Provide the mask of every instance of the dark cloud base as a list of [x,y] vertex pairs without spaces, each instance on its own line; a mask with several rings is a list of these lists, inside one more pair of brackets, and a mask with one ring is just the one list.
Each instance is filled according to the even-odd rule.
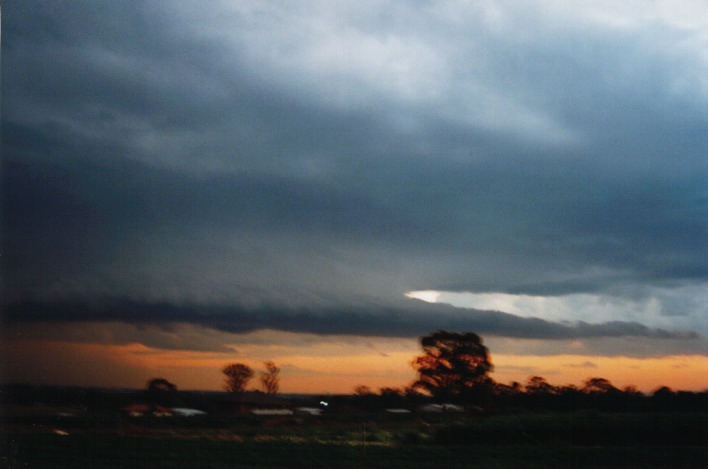
[[394,337],[417,337],[438,329],[475,332],[494,336],[533,339],[568,339],[622,337],[639,337],[657,339],[695,339],[700,336],[694,332],[681,332],[647,327],[635,322],[615,321],[597,324],[584,322],[568,323],[557,323],[535,318],[525,318],[501,312],[457,308],[444,305],[421,304],[414,299],[404,306],[396,307],[389,306],[376,310],[353,307],[345,308],[299,309],[260,307],[175,305],[165,302],[145,302],[122,298],[106,298],[92,302],[67,300],[54,302],[22,301],[4,305],[4,320],[9,323],[115,321],[133,324],[160,325],[172,323],[194,324],[230,333],[246,333],[263,329],[316,334]]
[[[500,337],[554,339],[629,337],[684,340],[706,335],[702,297],[693,293],[708,280],[708,208],[706,194],[708,118],[700,79],[704,53],[687,45],[702,44],[702,30],[678,30],[662,20],[639,21],[632,33],[615,27],[596,33],[539,15],[540,8],[500,7],[499,14],[510,22],[491,27],[476,8],[449,24],[417,8],[388,10],[385,5],[366,10],[362,26],[347,9],[332,8],[331,18],[307,7],[275,5],[263,11],[200,9],[170,2],[6,1],[3,19],[2,158],[0,176],[0,241],[4,322],[65,324],[109,321],[160,326],[184,322],[234,333],[268,328],[296,332],[413,338],[437,329],[466,330]],[[656,298],[656,288],[677,289],[661,309],[694,318],[695,334],[654,329],[638,322],[566,323],[398,299],[407,291],[426,290],[554,296],[589,292],[616,297]],[[391,44],[428,44],[434,62],[414,61],[416,48],[388,48],[379,38],[392,38]],[[388,66],[400,60],[416,72],[401,76]],[[326,44],[338,53],[308,67]],[[427,99],[417,79],[435,76]],[[410,95],[395,87],[395,77],[412,86]],[[383,46],[367,53],[366,43]],[[392,54],[376,63],[377,52]]]

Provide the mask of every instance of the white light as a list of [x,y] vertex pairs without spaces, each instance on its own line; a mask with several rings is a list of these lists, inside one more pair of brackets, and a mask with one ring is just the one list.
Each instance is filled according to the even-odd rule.
[[430,303],[436,303],[441,293],[437,291],[431,290],[424,290],[420,291],[413,291],[405,293],[406,297],[423,301]]

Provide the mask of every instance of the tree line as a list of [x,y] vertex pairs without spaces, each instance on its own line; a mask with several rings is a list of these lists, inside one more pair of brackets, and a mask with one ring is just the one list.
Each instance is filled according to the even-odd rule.
[[489,375],[493,368],[488,348],[483,343],[481,337],[474,333],[459,333],[444,331],[438,331],[420,339],[423,354],[415,358],[412,363],[418,374],[418,379],[404,388],[380,388],[378,395],[366,386],[358,386],[353,390],[358,399],[371,405],[391,406],[396,405],[409,406],[414,403],[431,399],[436,402],[456,404],[470,408],[501,409],[530,408],[555,410],[589,408],[608,410],[682,410],[694,410],[705,409],[708,402],[708,391],[697,393],[682,391],[676,392],[666,386],[661,386],[648,397],[632,385],[619,389],[608,380],[600,377],[590,377],[580,387],[570,384],[559,386],[552,385],[542,376],[530,376],[525,384],[516,381],[506,384],[496,382]]
[[[622,389],[615,387],[609,380],[599,377],[590,377],[580,387],[570,384],[559,386],[552,385],[542,376],[530,376],[525,383],[513,382],[507,384],[495,382],[489,375],[494,370],[490,354],[481,337],[473,332],[459,333],[439,330],[421,338],[420,343],[423,353],[410,363],[418,375],[417,379],[406,387],[385,387],[376,392],[366,385],[356,386],[353,391],[353,401],[365,406],[410,406],[426,402],[447,403],[474,408],[545,408],[552,409],[596,407],[611,409],[637,409],[666,406],[673,408],[705,408],[708,392],[698,393],[683,391],[675,392],[667,386],[660,387],[650,396],[643,395],[635,386],[627,386]],[[233,393],[243,393],[257,372],[244,363],[232,363],[225,365],[221,372],[225,375],[224,390]],[[272,361],[265,361],[263,370],[258,373],[261,389],[268,394],[278,394],[280,387],[280,368]],[[148,389],[163,395],[176,389],[174,385],[159,377],[149,382]]]

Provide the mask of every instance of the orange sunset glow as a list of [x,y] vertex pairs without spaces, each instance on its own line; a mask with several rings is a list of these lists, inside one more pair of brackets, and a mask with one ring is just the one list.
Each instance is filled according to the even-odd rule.
[[[384,353],[371,350],[378,338],[352,340],[348,343],[316,342],[309,345],[305,356],[301,346],[278,346],[275,353],[270,345],[248,345],[239,347],[239,353],[186,351],[157,349],[138,344],[113,345],[31,340],[12,340],[6,347],[5,373],[16,382],[130,388],[142,388],[150,378],[165,377],[185,390],[221,390],[223,383],[221,369],[225,364],[236,361],[247,364],[255,370],[262,369],[263,360],[274,360],[282,369],[281,393],[351,393],[356,385],[365,385],[375,390],[384,387],[405,387],[416,378],[410,363],[419,352],[416,340],[394,339],[394,351]],[[618,387],[633,385],[643,392],[649,392],[665,384],[675,389],[698,391],[707,389],[708,357],[697,355],[680,355],[652,358],[611,357],[561,354],[541,356],[529,356],[510,354],[495,354],[491,352],[495,368],[492,378],[501,383],[524,382],[531,376],[542,376],[555,385],[573,384],[580,386],[589,377],[604,377]],[[250,383],[251,388],[258,388],[257,378]]]

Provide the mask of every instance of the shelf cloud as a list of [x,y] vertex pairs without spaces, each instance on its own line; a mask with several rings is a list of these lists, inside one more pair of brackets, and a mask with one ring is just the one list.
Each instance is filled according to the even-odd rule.
[[[5,324],[116,321],[137,324],[192,324],[232,333],[269,329],[308,333],[413,338],[437,329],[470,330],[489,336],[543,339],[638,337],[648,341],[684,341],[689,352],[706,353],[708,270],[708,158],[707,16],[701,7],[669,7],[667,2],[596,3],[571,8],[548,1],[537,7],[513,2],[287,2],[216,2],[206,9],[198,2],[33,2],[7,2],[3,12],[2,232],[3,314]],[[585,316],[586,305],[565,303],[565,320],[427,303],[404,296],[421,290],[580,299],[612,303],[614,318]],[[651,314],[615,306],[626,299],[651,307]]]

